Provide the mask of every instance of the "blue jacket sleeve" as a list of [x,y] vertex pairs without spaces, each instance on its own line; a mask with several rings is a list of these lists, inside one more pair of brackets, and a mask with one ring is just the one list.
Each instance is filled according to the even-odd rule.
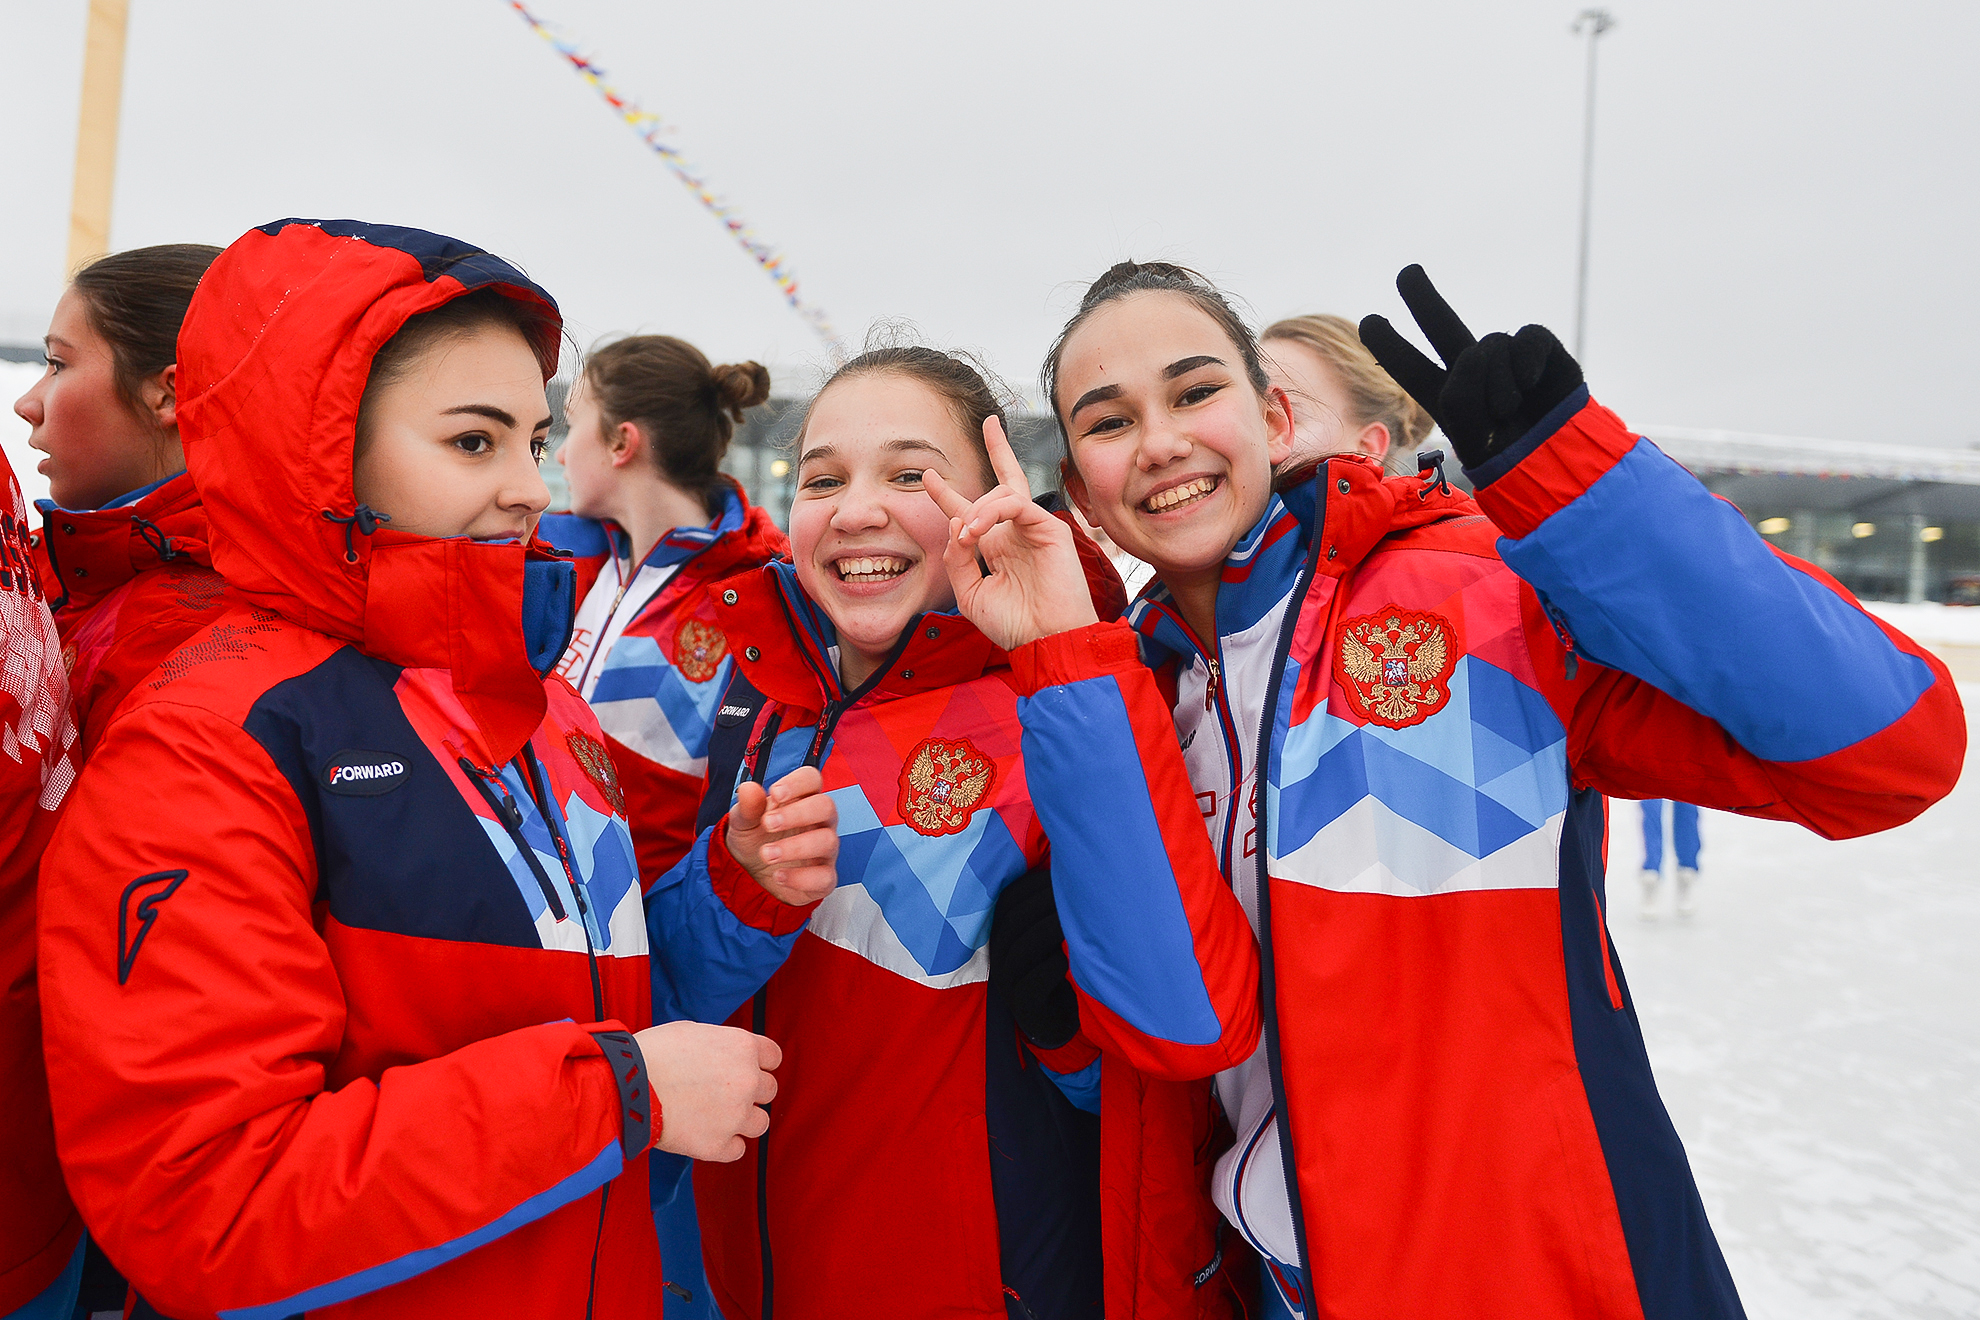
[[813,908],[787,906],[770,897],[741,869],[718,839],[726,827],[726,816],[701,833],[689,854],[655,883],[644,900],[653,972],[654,1021],[723,1022],[761,987],[786,960]]
[[1052,846],[1054,888],[1085,1033],[1099,1046],[1160,1077],[1205,1077],[1241,1061],[1255,1049],[1260,1027],[1257,948],[1244,913],[1221,875],[1183,766],[1170,712],[1138,654],[1134,634],[1125,624],[1109,623],[1041,639],[1013,652],[1026,774],[1035,808]]

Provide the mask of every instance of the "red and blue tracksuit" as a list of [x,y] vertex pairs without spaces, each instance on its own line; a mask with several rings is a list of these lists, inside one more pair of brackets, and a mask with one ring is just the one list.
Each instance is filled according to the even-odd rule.
[[632,564],[630,540],[618,526],[572,515],[548,515],[541,520],[538,536],[575,557],[579,603],[571,643],[555,669],[594,707],[624,790],[644,887],[684,858],[696,839],[695,818],[703,791],[709,740],[721,696],[735,667],[729,640],[717,623],[709,588],[714,581],[784,556],[789,543],[764,510],[749,503],[739,484],[724,478],[721,510],[708,525],[676,528],[660,538],[641,562]]
[[1650,1072],[1636,1015],[1604,923],[1605,795],[1675,798],[1849,837],[1907,821],[1951,788],[1964,757],[1964,719],[1943,665],[1867,613],[1825,573],[1766,546],[1745,520],[1581,390],[1514,448],[1473,472],[1477,502],[1342,456],[1274,502],[1226,563],[1212,642],[1195,639],[1159,587],[1131,609],[1148,658],[1176,677],[1175,725],[1221,859],[1261,939],[1267,1026],[1258,1054],[1217,1079],[1239,1140],[1220,1162],[1214,1191],[1232,1222],[1267,1255],[1283,1292],[1312,1316],[1736,1317],[1742,1309]]
[[178,1318],[463,1314],[660,1315],[662,1293],[642,1156],[661,1127],[630,1032],[651,1023],[648,933],[619,789],[594,716],[550,667],[566,646],[575,591],[571,565],[540,546],[396,533],[354,502],[351,472],[356,414],[373,355],[409,318],[481,287],[555,310],[543,293],[501,260],[437,234],[348,221],[281,221],[249,233],[218,258],[191,303],[178,344],[181,432],[230,604],[134,688],[79,779],[43,866],[40,944],[51,1092],[64,1174],[91,1231],[148,1302]]
[[61,1177],[50,1110],[37,982],[35,929],[37,866],[76,773],[78,754],[60,643],[36,569],[25,505],[11,465],[0,454],[0,1132],[4,1132],[5,1156],[0,1158],[0,1317],[34,1306],[29,1315],[49,1314],[74,1298],[80,1272],[83,1225]]
[[44,589],[49,596],[67,665],[85,760],[125,696],[188,636],[214,621],[223,606],[224,582],[211,568],[205,513],[189,474],[182,472],[94,511],[67,510],[41,500],[42,525],[35,537]]
[[[841,687],[831,626],[781,562],[718,584],[718,620],[742,648],[737,683],[718,718],[749,722],[751,741],[742,772],[769,784],[801,765],[817,765],[839,809],[838,889],[812,909],[776,906],[727,853],[720,819],[649,896],[656,931],[678,924],[664,914],[716,895],[749,894],[769,917],[776,944],[726,977],[686,974],[656,945],[656,1015],[730,1020],[770,1035],[786,1050],[769,1132],[736,1164],[695,1166],[708,1278],[724,1315],[741,1317],[1078,1315],[1099,1313],[1102,1238],[1129,1238],[1184,1220],[1176,1201],[1201,1200],[1188,1147],[1178,1142],[1159,1179],[1132,1185],[1107,1204],[1091,1120],[1075,1112],[987,988],[991,914],[1002,887],[1050,855],[1056,888],[1094,893],[1120,924],[1096,946],[1074,939],[1069,955],[1077,982],[1130,1008],[1082,997],[1083,1033],[1102,1049],[1166,1077],[1203,1078],[1253,1049],[1258,1023],[1253,940],[1204,843],[1162,698],[1123,624],[1105,624],[1025,647],[1008,658],[955,613],[924,614],[859,691]],[[1119,818],[1165,822],[1178,860],[1127,871],[1107,854]],[[1046,836],[1046,798],[1089,807],[1078,823]],[[1192,1270],[1213,1260],[1209,1234],[1163,1245],[1152,1255],[1201,1249]],[[1207,950],[1200,974],[1142,955],[1145,942],[1189,961]],[[1186,1314],[1133,1306],[1124,1296],[1108,1315]],[[1062,1050],[1052,1063],[1078,1071],[1092,1059]],[[732,796],[723,784],[710,793],[718,811]],[[1038,734],[1027,709],[1052,712]],[[1075,881],[1067,868],[1102,868]]]

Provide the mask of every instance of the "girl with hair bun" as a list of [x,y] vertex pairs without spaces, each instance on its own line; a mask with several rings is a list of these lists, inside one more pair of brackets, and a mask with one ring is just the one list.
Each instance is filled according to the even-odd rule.
[[[1654,1079],[1604,916],[1605,797],[1676,797],[1850,838],[1908,821],[1953,787],[1964,755],[1959,699],[1942,663],[1868,614],[1828,576],[1767,546],[1741,516],[1591,398],[1578,365],[1542,326],[1475,339],[1417,266],[1403,271],[1398,288],[1445,365],[1435,364],[1377,316],[1358,327],[1371,353],[1440,425],[1478,492],[1476,501],[1430,475],[1388,477],[1368,454],[1334,453],[1308,479],[1274,490],[1297,430],[1287,393],[1268,378],[1254,336],[1214,285],[1180,266],[1123,262],[1095,280],[1045,361],[1044,389],[1069,445],[1064,487],[1080,510],[1159,575],[1128,612],[1145,663],[1165,678],[1178,743],[1222,872],[1258,939],[1265,1021],[1258,1049],[1216,1075],[1215,1094],[1236,1132],[1208,1187],[1232,1228],[1263,1255],[1267,1316],[1737,1317],[1741,1306]],[[1004,491],[950,510],[961,611],[1007,646],[1065,647],[1035,582],[1048,555],[1021,532],[1022,508]],[[1185,980],[1217,969],[1147,941],[1102,984],[1073,960],[1072,979],[1125,1017],[1150,1012],[1120,980],[1165,964]],[[1070,867],[1054,872],[1054,896],[1072,949],[1108,929],[1104,889]],[[1150,821],[1114,810],[1111,846],[1127,874],[1166,841]],[[1063,816],[1095,804],[1039,794],[1040,817],[1056,843]],[[1050,710],[1033,702],[1025,748],[1060,737]]]
[[[594,348],[565,403],[569,434],[556,456],[566,473],[573,512],[543,518],[539,535],[577,556],[580,600],[571,643],[556,668],[594,708],[623,793],[644,888],[649,888],[693,847],[709,739],[735,661],[709,595],[712,581],[781,557],[788,543],[769,517],[718,467],[746,410],[769,398],[769,372],[757,362],[713,365],[696,346],[673,336],[640,334]],[[654,1211],[667,1278],[667,1308],[671,1320],[695,1320],[710,1313],[696,1215],[684,1160],[661,1153],[653,1158]]]
[[1409,471],[1411,457],[1434,425],[1427,413],[1381,366],[1360,340],[1354,323],[1334,314],[1310,314],[1279,320],[1260,335],[1261,358],[1273,386],[1285,390],[1292,407],[1294,430],[1291,456],[1275,471],[1280,485],[1304,479],[1331,453],[1364,453],[1378,460],[1393,475]]
[[712,581],[780,557],[788,549],[785,536],[719,465],[746,410],[769,398],[769,372],[757,362],[714,366],[696,346],[669,335],[622,337],[592,351],[565,404],[570,434],[557,453],[570,490],[571,513],[544,517],[539,535],[577,557],[580,600],[571,642],[556,669],[595,708],[627,800],[643,886],[649,887],[691,848],[710,731],[734,662],[708,593]]
[[218,616],[223,586],[211,568],[206,516],[186,467],[178,424],[176,340],[194,290],[221,249],[202,244],[171,244],[106,255],[80,268],[52,314],[46,345],[47,371],[13,408],[31,426],[30,445],[50,455],[39,466],[49,479],[51,499],[39,502],[43,525],[34,538],[38,566],[64,647],[85,758],[126,693],[186,637]]

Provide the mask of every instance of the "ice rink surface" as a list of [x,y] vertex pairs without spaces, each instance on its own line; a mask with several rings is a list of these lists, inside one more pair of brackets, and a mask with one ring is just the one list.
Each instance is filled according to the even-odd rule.
[[[1671,916],[1668,879],[1658,920],[1639,920],[1640,814],[1633,801],[1611,804],[1610,923],[1667,1106],[1688,1150],[1706,1205],[1752,1320],[1838,1320],[1843,1317],[1980,1317],[1980,779],[1969,751],[1967,773],[1951,796],[1905,826],[1868,838],[1832,844],[1795,825],[1704,813],[1700,915],[1685,922]],[[1970,730],[1980,709],[1980,684],[1963,683]]]

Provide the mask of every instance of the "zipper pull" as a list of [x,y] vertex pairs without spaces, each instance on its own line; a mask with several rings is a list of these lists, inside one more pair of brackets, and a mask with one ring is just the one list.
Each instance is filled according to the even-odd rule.
[[1205,710],[1208,711],[1214,708],[1214,703],[1220,680],[1220,666],[1217,659],[1212,658],[1207,660],[1208,679],[1206,686]]

